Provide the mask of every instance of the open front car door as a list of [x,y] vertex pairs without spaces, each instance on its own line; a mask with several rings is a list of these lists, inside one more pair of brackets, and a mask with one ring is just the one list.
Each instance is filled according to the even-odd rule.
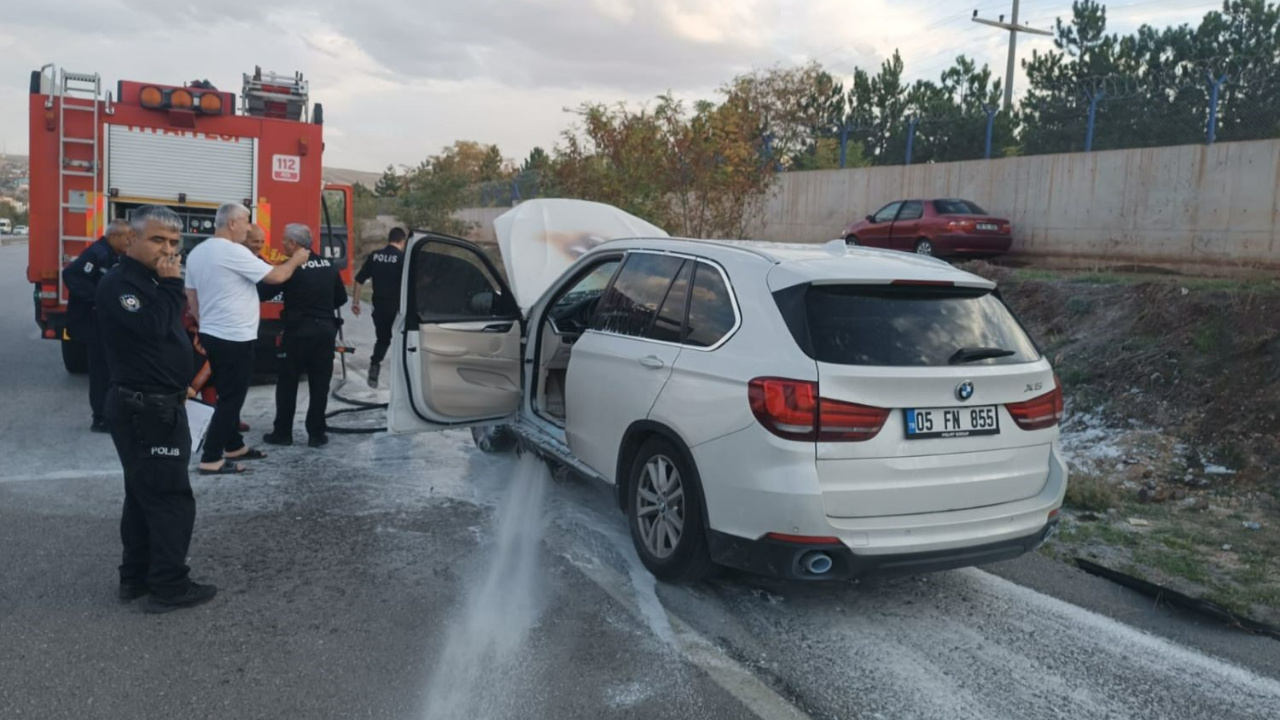
[[408,433],[498,423],[518,410],[522,396],[521,359],[522,317],[515,298],[495,266],[479,247],[458,238],[427,233],[412,235],[407,246],[400,309],[393,336],[388,426],[393,433]]

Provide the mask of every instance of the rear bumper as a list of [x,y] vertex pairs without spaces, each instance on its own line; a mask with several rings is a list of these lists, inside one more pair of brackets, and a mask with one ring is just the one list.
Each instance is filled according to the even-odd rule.
[[[827,549],[835,567],[825,577],[853,577],[874,572],[918,572],[1005,560],[1035,547],[1053,522],[1052,512],[1061,506],[1069,474],[1055,441],[1051,446],[1043,485],[1034,495],[1018,500],[956,510],[848,518],[828,516],[812,447],[779,439],[756,425],[691,449],[702,482],[714,558],[722,564],[774,576],[794,577],[795,551]],[[770,533],[839,539],[831,546],[785,545],[778,551],[776,542],[760,540]]]
[[[767,538],[751,540],[713,531],[708,534],[711,556],[718,564],[765,576],[798,581],[838,581],[869,577],[887,577],[935,572],[980,565],[1012,559],[1034,550],[1051,536],[1059,521],[1055,516],[1036,532],[1027,535],[979,545],[937,551],[879,555],[864,555],[856,553],[843,544],[817,545],[784,542]],[[803,561],[813,553],[823,553],[832,561],[830,570],[821,574],[810,572]]]
[[1002,254],[1008,252],[1012,244],[1012,239],[1011,235],[987,234],[948,234],[938,236],[934,241],[935,253],[942,255],[960,255],[969,256]]

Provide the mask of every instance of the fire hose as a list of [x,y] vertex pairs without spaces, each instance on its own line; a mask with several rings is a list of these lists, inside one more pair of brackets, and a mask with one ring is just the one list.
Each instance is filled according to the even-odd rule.
[[[340,359],[342,374],[342,380],[337,386],[331,390],[331,397],[340,402],[353,406],[331,411],[325,414],[326,420],[340,415],[387,408],[389,403],[375,403],[356,399],[343,396],[340,391],[349,382],[345,358],[346,354],[353,353],[356,348],[346,345],[341,324],[339,324],[338,337],[338,343],[336,349]],[[326,423],[327,431],[336,434],[372,434],[386,431],[386,427],[364,428],[356,428],[336,426]]]

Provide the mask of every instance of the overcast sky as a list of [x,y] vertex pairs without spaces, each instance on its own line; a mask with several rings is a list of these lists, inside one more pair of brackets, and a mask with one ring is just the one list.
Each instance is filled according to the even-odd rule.
[[[9,153],[26,153],[29,72],[50,61],[73,71],[100,73],[109,89],[121,78],[177,85],[200,77],[238,93],[242,74],[258,66],[286,74],[301,69],[311,82],[312,99],[325,104],[326,165],[376,171],[390,163],[413,164],[458,138],[498,144],[506,157],[519,161],[535,144],[550,148],[573,118],[563,110],[587,100],[639,102],[669,90],[686,99],[711,98],[719,84],[750,68],[817,59],[838,74],[874,68],[897,47],[902,51],[909,77],[935,77],[961,52],[1004,71],[1007,34],[969,21],[974,7],[986,18],[1009,12],[1011,0],[370,0],[5,0],[0,11],[0,141]],[[1127,32],[1143,22],[1159,25],[1194,22],[1221,3],[1198,0],[1117,0],[1110,4],[1110,30]],[[1070,14],[1070,0],[1023,0],[1021,19],[1050,30],[1055,16]],[[1021,35],[1020,58],[1050,45],[1050,39]]]

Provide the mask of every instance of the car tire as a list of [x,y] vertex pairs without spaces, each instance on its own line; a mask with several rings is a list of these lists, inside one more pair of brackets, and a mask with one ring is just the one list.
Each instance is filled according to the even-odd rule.
[[704,521],[703,498],[696,469],[677,445],[666,438],[655,436],[646,441],[633,457],[627,479],[627,515],[634,545],[643,564],[658,579],[674,582],[697,582],[709,576],[713,569]]
[[857,236],[854,234],[850,234],[845,237],[846,244],[849,246],[856,246],[859,244]]
[[920,255],[931,256],[929,257],[935,256],[935,249],[933,243],[929,240],[925,238],[917,240],[915,247],[915,253]]
[[472,427],[471,432],[474,444],[483,452],[493,454],[509,452],[517,447],[518,437],[509,425],[489,425]]
[[75,340],[62,340],[60,343],[63,363],[67,372],[73,375],[81,375],[88,373],[88,349],[86,344]]

